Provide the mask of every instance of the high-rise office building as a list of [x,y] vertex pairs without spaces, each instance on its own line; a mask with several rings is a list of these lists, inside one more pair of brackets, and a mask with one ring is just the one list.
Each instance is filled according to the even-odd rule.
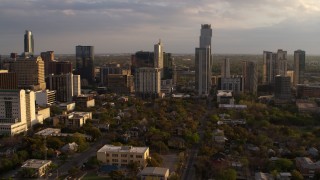
[[161,41],[160,39],[158,43],[154,45],[154,66],[155,68],[159,68],[162,69],[163,67],[163,46]]
[[293,83],[295,87],[298,84],[303,84],[304,80],[305,64],[305,51],[301,50],[298,50],[294,51],[294,74]]
[[221,67],[221,77],[225,78],[229,78],[230,76],[230,63],[229,58],[225,58]]
[[0,134],[7,135],[13,135],[21,133],[26,131],[27,129],[27,118],[26,97],[26,91],[24,90],[13,90],[9,89],[11,90],[0,90]]
[[265,84],[272,84],[274,82],[275,70],[275,64],[276,54],[272,52],[267,51],[263,51],[263,76],[262,83]]
[[159,68],[156,68],[145,67],[141,68],[137,68],[135,74],[135,91],[137,96],[144,98],[157,98],[160,96],[161,84],[161,72]]
[[81,95],[81,79],[80,75],[73,75],[73,96],[77,96]]
[[55,75],[63,74],[72,73],[72,63],[68,61],[59,61],[53,60],[55,61],[50,61],[48,67],[49,65],[48,70],[48,74],[57,74]]
[[8,72],[8,70],[0,70],[0,89],[18,89],[17,78],[16,79],[16,74],[11,72]]
[[283,51],[282,49],[278,49],[277,54],[276,65],[275,69],[276,67],[276,75],[286,76],[287,70],[287,51]]
[[199,37],[200,42],[199,43],[200,47],[195,49],[195,74],[196,78],[195,79],[196,85],[196,89],[198,93],[198,95],[205,95],[205,96],[209,95],[211,87],[211,74],[212,74],[211,70],[212,66],[211,45],[212,30],[210,24],[202,24],[201,26],[201,30],[200,39]]
[[24,36],[24,52],[27,54],[33,55],[34,53],[34,41],[32,32],[28,30],[26,30]]
[[290,77],[286,76],[278,75],[275,78],[275,84],[274,93],[275,99],[286,100],[290,100],[291,96],[291,88]]
[[247,93],[257,94],[258,75],[258,71],[257,64],[253,62],[245,61],[243,63],[243,67],[242,71],[243,71],[244,87],[244,91]]
[[41,52],[40,57],[41,55],[42,60],[44,61],[45,73],[45,77],[48,76],[49,72],[49,66],[50,62],[54,61],[54,51],[48,51],[44,52]]
[[88,81],[88,83],[93,83],[95,79],[94,67],[93,63],[94,59],[94,47],[92,46],[83,46],[80,45],[76,46],[76,70],[75,74],[80,75],[82,80],[83,79],[84,79]]
[[18,88],[24,89],[37,90],[45,90],[46,86],[44,74],[44,63],[42,60],[40,56],[39,57],[35,57],[25,58],[18,59],[12,63],[11,64],[11,69],[10,67],[11,72],[12,72],[16,73],[18,85]]
[[163,78],[166,79],[173,79],[173,75],[174,63],[174,58],[173,58],[171,53],[165,53],[164,51],[163,56],[163,63],[164,61],[163,68],[163,75],[164,73]]
[[[76,75],[76,77],[71,73],[67,73],[69,74],[63,74],[57,75],[49,74],[49,76],[47,78],[47,85],[48,89],[57,91],[56,92],[56,100],[60,102],[71,102],[74,95],[75,95],[74,90],[76,90],[76,94],[79,95],[79,75]],[[73,81],[76,80],[75,82]],[[77,88],[74,87],[76,86]]]

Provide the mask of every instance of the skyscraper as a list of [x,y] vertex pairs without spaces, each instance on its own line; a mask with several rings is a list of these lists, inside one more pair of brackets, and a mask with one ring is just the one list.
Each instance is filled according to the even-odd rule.
[[81,79],[86,79],[91,85],[94,81],[95,77],[93,61],[94,61],[94,47],[92,46],[83,46],[80,45],[76,46],[76,73],[74,74],[77,74],[81,76]]
[[221,67],[221,77],[225,78],[229,78],[230,76],[230,63],[229,58],[225,58]]
[[257,64],[253,62],[245,61],[243,63],[243,71],[244,87],[244,91],[247,93],[257,94],[258,75],[258,73]]
[[291,88],[290,77],[286,76],[278,75],[275,78],[275,86],[274,93],[275,99],[286,100],[290,100],[291,96]]
[[44,61],[45,75],[46,76],[48,76],[49,72],[49,66],[50,62],[54,61],[54,51],[48,51],[44,52],[41,52],[40,57],[41,55],[42,60]]
[[16,73],[16,76],[18,84],[18,88],[22,89],[41,90],[45,90],[46,86],[44,74],[44,63],[42,60],[40,56],[38,57],[24,58],[18,59],[11,64],[11,66],[10,70],[15,73]]
[[195,77],[196,75],[195,81],[196,89],[198,93],[199,96],[203,95],[208,96],[211,88],[211,69],[212,65],[211,48],[211,42],[212,32],[211,25],[209,24],[202,24],[201,27],[201,32],[199,40],[199,45],[200,47],[195,49],[195,72],[196,70]]
[[24,51],[26,54],[30,54],[33,55],[34,53],[34,41],[32,32],[28,30],[26,30],[24,36]]
[[294,51],[294,78],[293,83],[295,87],[298,84],[302,84],[304,80],[303,77],[304,79],[305,63],[305,51],[301,50],[298,50]]
[[283,51],[282,49],[278,49],[277,54],[276,65],[275,69],[276,67],[276,72],[275,76],[276,75],[286,76],[287,70],[287,51]]
[[154,62],[155,60],[154,64],[155,66],[153,67],[162,69],[163,67],[163,46],[161,41],[160,39],[158,43],[154,45]]
[[144,98],[157,98],[160,96],[161,84],[161,73],[159,68],[141,67],[142,68],[137,68],[135,74],[135,89],[136,95],[141,97]]

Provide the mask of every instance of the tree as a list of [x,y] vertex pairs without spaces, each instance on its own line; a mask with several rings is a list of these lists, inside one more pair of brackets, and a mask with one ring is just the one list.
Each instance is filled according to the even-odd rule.
[[24,178],[36,178],[38,175],[35,169],[29,168],[22,168],[22,170],[18,172],[18,176]]
[[291,170],[292,180],[303,180],[304,179],[302,175],[299,171],[295,170],[293,170],[292,172]]
[[111,171],[109,174],[110,178],[113,180],[121,180],[125,178],[125,176],[123,172],[119,170],[114,170],[116,171]]
[[64,145],[64,144],[59,138],[55,137],[48,137],[47,140],[47,147],[50,148],[54,149],[58,149]]
[[231,168],[224,170],[219,172],[217,176],[217,179],[224,180],[236,180],[237,176],[237,174],[235,170],[233,169],[229,169]]

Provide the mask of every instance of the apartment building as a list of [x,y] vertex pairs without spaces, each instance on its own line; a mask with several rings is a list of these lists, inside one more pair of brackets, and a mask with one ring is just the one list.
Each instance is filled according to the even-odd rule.
[[109,165],[121,166],[125,166],[129,164],[130,163],[137,162],[141,165],[139,166],[145,167],[147,164],[147,160],[149,157],[149,147],[143,147],[123,146],[115,146],[107,144],[97,151],[97,159]]
[[64,125],[70,127],[77,127],[77,128],[81,127],[85,124],[88,119],[92,119],[92,112],[72,112],[68,114],[66,114],[66,113],[62,115],[55,116],[53,119],[53,125],[56,126],[59,124]]
[[30,159],[26,161],[25,161],[21,167],[21,168],[26,169],[34,169],[36,173],[37,177],[41,177],[45,175],[48,169],[52,162],[51,160],[44,160],[34,159]]

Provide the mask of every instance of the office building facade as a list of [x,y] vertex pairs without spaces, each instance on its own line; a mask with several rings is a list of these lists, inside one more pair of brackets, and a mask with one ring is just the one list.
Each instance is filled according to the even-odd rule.
[[40,57],[41,55],[41,57],[44,62],[44,67],[45,77],[48,76],[49,72],[49,70],[50,62],[54,61],[54,51],[48,51],[44,52],[41,52]]
[[212,65],[211,46],[212,29],[210,24],[202,24],[201,27],[200,41],[199,45],[200,47],[195,49],[195,76],[196,74],[195,82],[196,82],[195,86],[199,96],[205,96],[209,95],[211,87],[211,78],[212,74],[211,69]]
[[33,55],[34,53],[34,40],[32,32],[28,30],[26,30],[24,36],[24,53],[27,54]]
[[18,87],[16,75],[15,73],[9,72],[6,70],[0,70],[0,89],[18,89]]
[[291,88],[290,77],[286,76],[277,75],[275,78],[275,82],[274,95],[275,99],[284,100],[290,100],[291,98]]
[[287,74],[287,51],[282,51],[284,50],[280,49],[277,52],[277,53],[266,51],[263,52],[263,76],[262,83],[265,84],[274,85],[275,81],[275,76],[279,75],[284,76],[288,75]]
[[160,96],[161,84],[161,70],[158,68],[151,68],[146,67],[142,68],[137,68],[135,74],[135,92],[137,96],[144,98],[157,98]]
[[92,46],[83,46],[80,45],[76,46],[76,74],[81,76],[81,79],[84,79],[88,81],[88,83],[93,83],[95,79],[94,66],[93,62],[94,60],[94,47]]
[[44,73],[44,63],[41,58],[40,55],[39,57],[35,57],[25,58],[18,59],[12,63],[11,64],[11,72],[15,73],[17,77],[18,88],[22,89],[39,90],[45,90],[46,88],[45,78]]
[[301,50],[298,50],[294,51],[294,70],[293,81],[293,85],[296,86],[298,84],[303,84],[304,82],[305,63],[305,51]]
[[257,63],[246,61],[243,62],[243,67],[242,72],[244,84],[244,92],[253,94],[257,94],[258,78],[258,70]]
[[[56,100],[59,102],[71,102],[73,98],[74,94],[74,90],[76,90],[77,95],[79,95],[79,76],[78,74],[75,78],[74,75],[71,73],[67,73],[69,74],[64,74],[56,75],[50,74],[47,78],[47,87],[51,90],[55,90],[56,92]],[[76,80],[75,82],[73,81]]]

